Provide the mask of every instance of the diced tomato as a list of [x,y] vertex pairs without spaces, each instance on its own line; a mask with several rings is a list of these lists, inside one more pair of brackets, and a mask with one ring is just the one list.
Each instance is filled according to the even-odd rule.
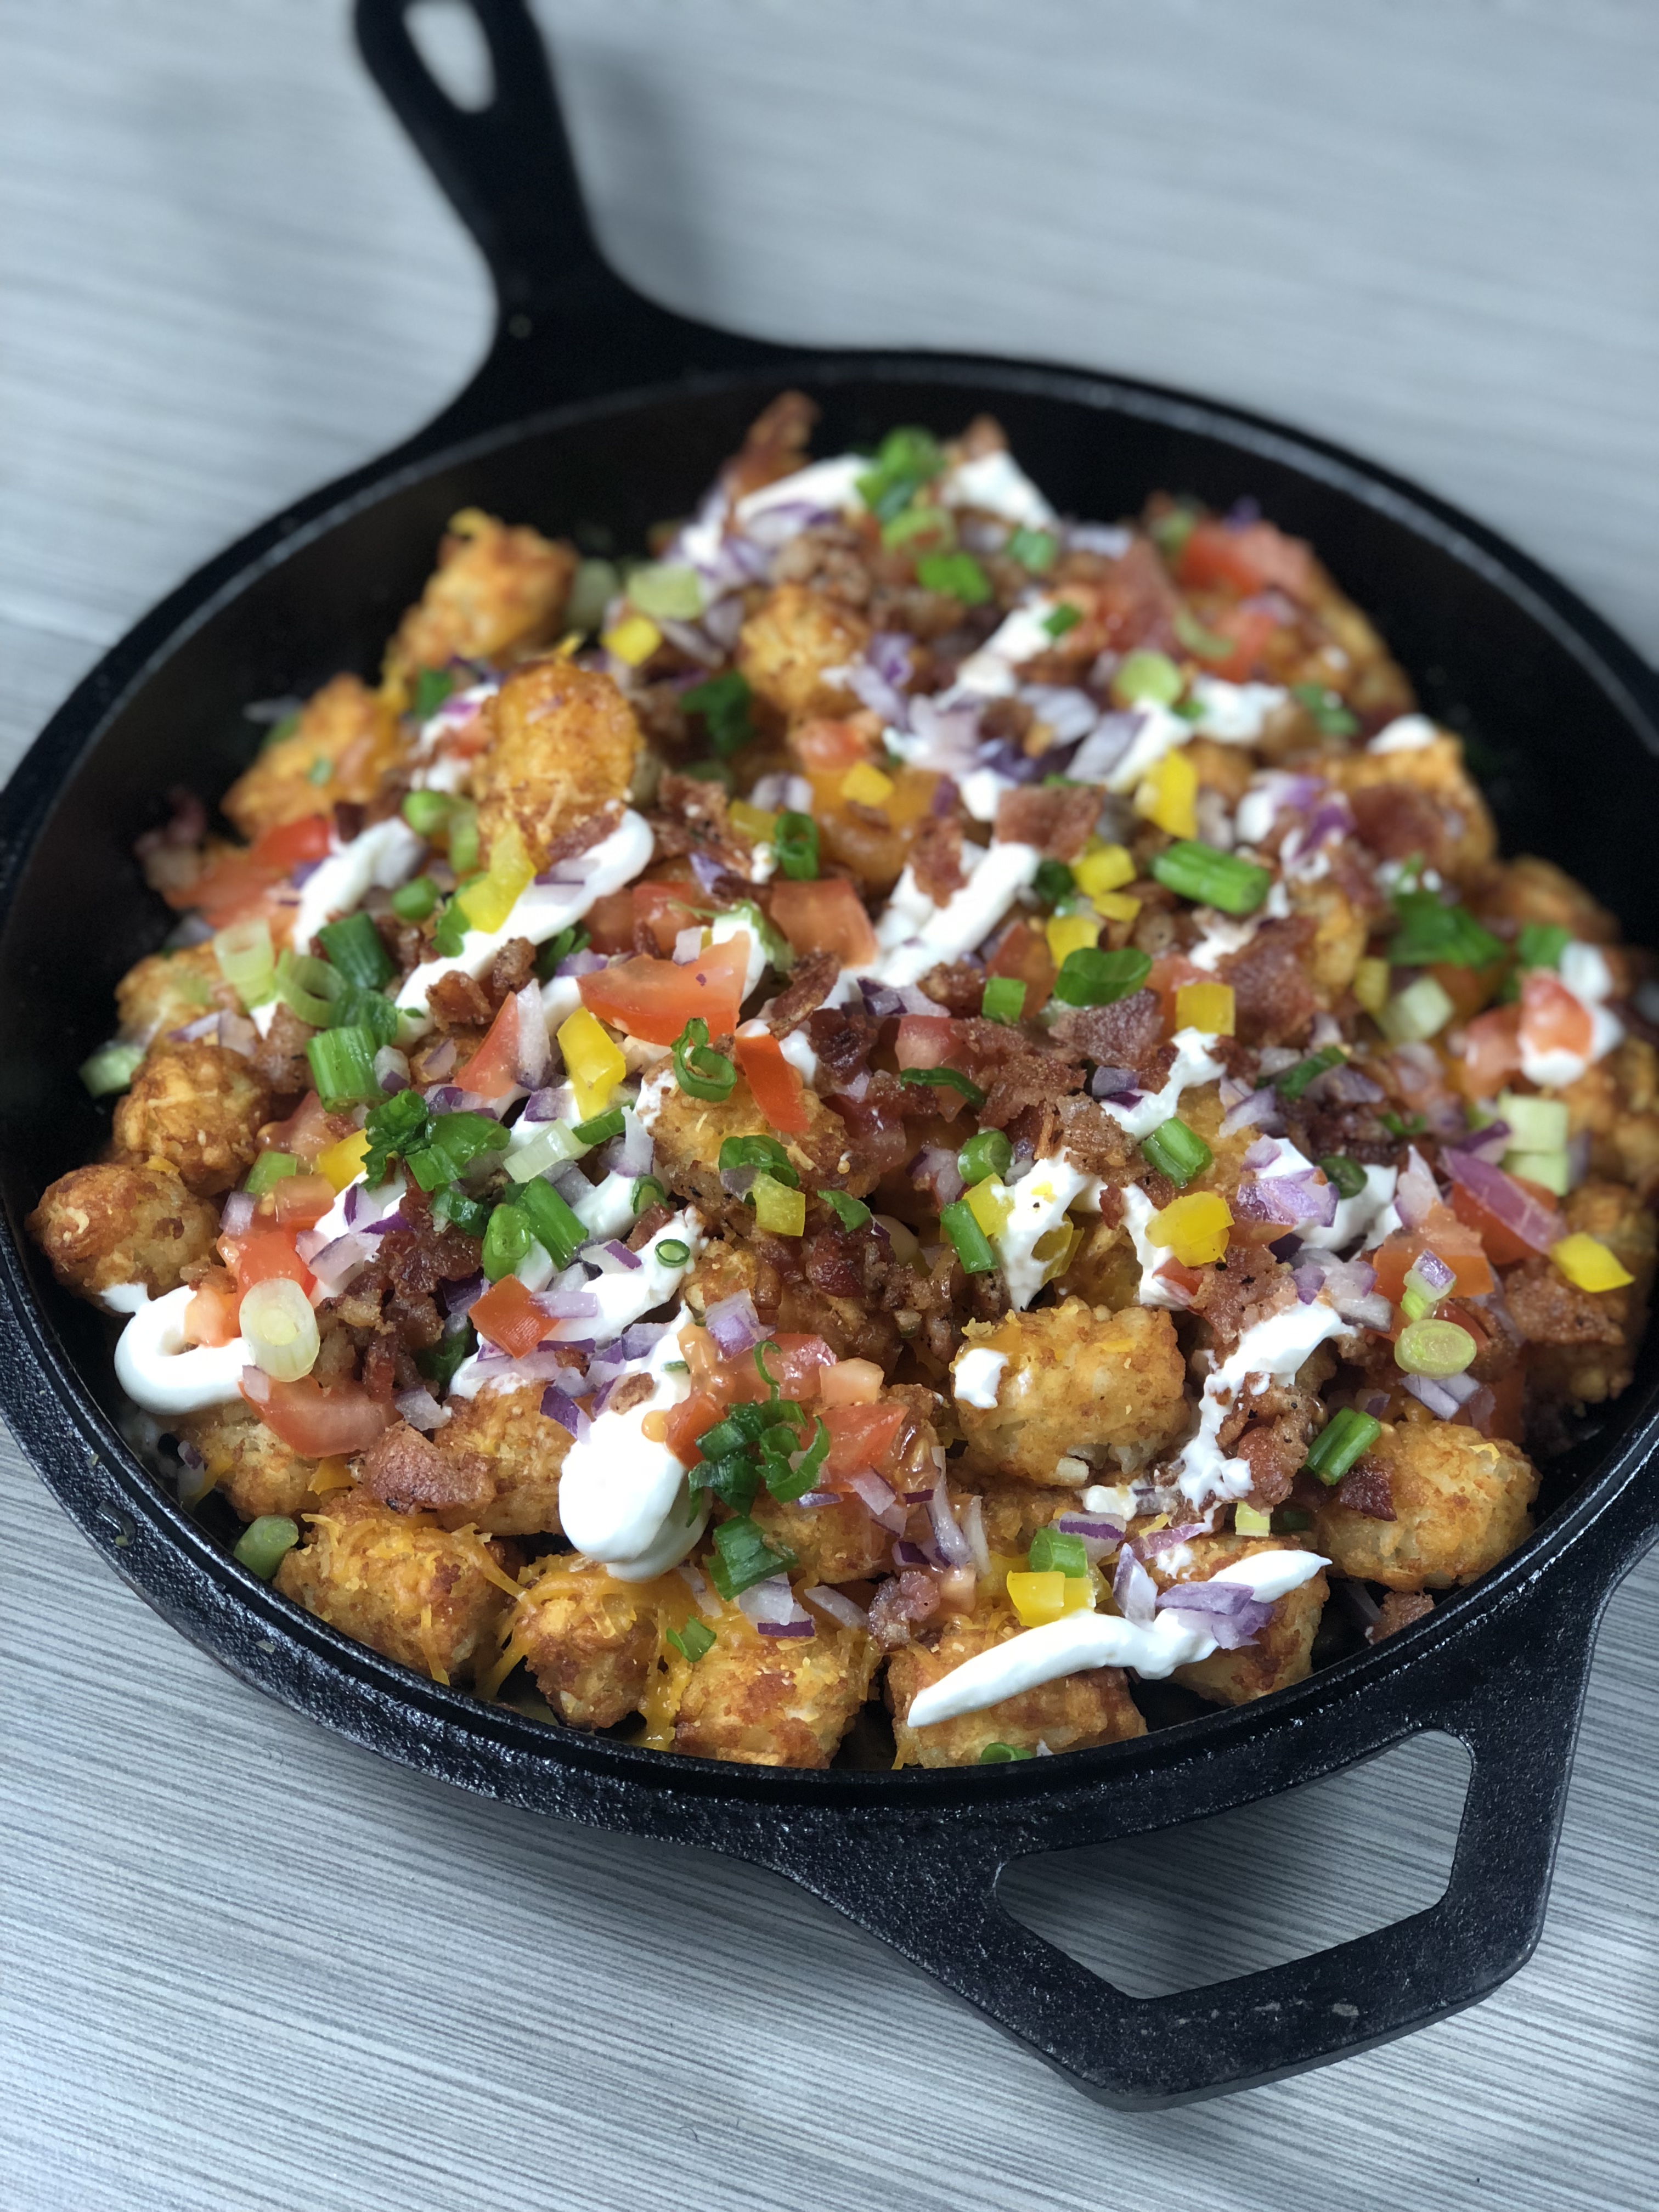
[[1558,1050],[1587,1059],[1592,1048],[1594,1034],[1592,1018],[1587,1007],[1551,970],[1533,968],[1524,975],[1520,1006],[1519,1036],[1528,1051],[1540,1054]]
[[987,964],[988,975],[1011,978],[1028,985],[1024,1012],[1030,1016],[1048,1002],[1058,972],[1050,957],[1042,932],[1022,919],[1012,923],[1001,935]]
[[1451,1208],[1460,1220],[1477,1232],[1489,1260],[1497,1267],[1504,1267],[1532,1256],[1532,1249],[1464,1186],[1454,1182],[1450,1199]]
[[1201,968],[1182,954],[1164,954],[1154,960],[1146,987],[1157,992],[1165,1026],[1173,1032],[1176,1020],[1176,995],[1181,988],[1200,983],[1215,983],[1216,975]]
[[276,878],[273,872],[252,862],[246,854],[238,852],[223,855],[187,884],[164,888],[162,896],[175,910],[199,909],[204,921],[216,929],[255,911],[265,902]]
[[684,964],[641,955],[620,965],[590,973],[579,979],[582,1002],[595,1014],[649,1042],[670,1046],[678,1039],[690,1019],[700,1017],[707,1022],[711,1039],[734,1031],[738,1019],[750,952],[750,934],[745,929]]
[[257,1224],[246,1236],[237,1239],[221,1238],[219,1247],[234,1279],[239,1298],[258,1282],[283,1278],[299,1283],[309,1294],[314,1282],[311,1273],[296,1252],[294,1229]]
[[1394,1231],[1369,1257],[1377,1273],[1376,1289],[1397,1306],[1403,1292],[1405,1277],[1413,1261],[1425,1249],[1431,1249],[1454,1270],[1453,1292],[1460,1297],[1479,1297],[1495,1287],[1493,1271],[1479,1234],[1443,1205],[1437,1202],[1417,1229]]
[[1263,521],[1237,529],[1218,520],[1200,521],[1188,535],[1176,564],[1178,580],[1189,589],[1229,588],[1245,595],[1274,586],[1304,602],[1311,592],[1316,571],[1308,545]]
[[520,1062],[520,1006],[516,995],[504,1000],[480,1048],[461,1071],[459,1079],[467,1091],[487,1099],[498,1099],[519,1086],[517,1071]]
[[283,875],[305,862],[318,861],[326,857],[331,850],[332,823],[327,814],[316,814],[270,828],[261,834],[246,855],[253,864]]
[[693,886],[674,883],[654,881],[634,884],[631,894],[634,925],[648,930],[660,953],[672,956],[680,932],[707,919],[713,909]]
[[186,1342],[196,1345],[219,1347],[232,1342],[238,1334],[238,1297],[234,1285],[227,1277],[215,1275],[201,1282],[184,1310],[183,1326]]
[[1520,1067],[1520,1008],[1515,1005],[1492,1009],[1474,1018],[1466,1027],[1461,1082],[1469,1097],[1487,1098],[1494,1096]]
[[823,1466],[826,1476],[844,1476],[878,1467],[892,1448],[906,1416],[903,1404],[890,1401],[884,1403],[827,1406],[823,1415],[832,1441]]
[[785,1133],[805,1133],[810,1126],[802,1076],[784,1055],[780,1040],[768,1030],[738,1031],[733,1043],[737,1060],[757,1104],[773,1128]]
[[1164,1260],[1155,1271],[1156,1275],[1184,1293],[1188,1299],[1194,1298],[1204,1285],[1206,1271],[1190,1267],[1170,1257]]
[[807,722],[794,733],[793,743],[804,767],[810,772],[846,771],[867,757],[872,747],[869,738],[855,724],[830,719],[820,719]]
[[243,1370],[240,1394],[266,1426],[293,1449],[308,1459],[351,1455],[369,1448],[393,1419],[391,1407],[371,1398],[361,1382],[349,1382],[325,1391],[312,1376],[290,1382],[277,1382],[253,1366]]
[[711,1391],[694,1390],[691,1395],[667,1412],[665,1427],[665,1440],[671,1453],[684,1465],[690,1466],[697,1459],[696,1439],[719,1420],[722,1408],[720,1401]]
[[900,1069],[938,1067],[946,1063],[955,1036],[955,1024],[949,1017],[903,1016],[900,1022],[896,1043],[896,1057]]
[[593,951],[608,955],[632,951],[635,908],[632,890],[625,889],[599,898],[591,907],[583,924],[589,934]]
[[260,1149],[281,1151],[300,1160],[309,1171],[320,1154],[353,1132],[351,1117],[325,1113],[315,1091],[307,1093],[299,1108],[284,1121],[267,1125],[260,1133]]
[[477,1334],[514,1358],[523,1358],[538,1345],[552,1324],[519,1278],[508,1274],[489,1287],[473,1304],[469,1316]]
[[846,1358],[823,1370],[819,1383],[821,1399],[825,1407],[873,1403],[878,1400],[884,1379],[882,1368],[873,1361],[860,1358]]
[[811,881],[780,880],[772,887],[771,919],[798,955],[827,951],[835,953],[844,965],[866,966],[874,961],[878,949],[871,921],[852,884],[844,878],[827,878]]
[[1232,640],[1232,650],[1223,657],[1202,656],[1206,672],[1231,682],[1243,682],[1259,672],[1266,649],[1282,626],[1273,614],[1264,607],[1242,606],[1221,611],[1206,618],[1204,626],[1219,637]]
[[[826,1342],[817,1335],[787,1332],[772,1340],[777,1349],[763,1352],[768,1375],[778,1384],[781,1397],[805,1404],[817,1398],[819,1372],[834,1363],[835,1355]],[[726,1403],[758,1402],[770,1396],[769,1386],[762,1381],[752,1351],[723,1364],[716,1384]]]
[[289,1231],[313,1226],[331,1210],[337,1194],[333,1186],[325,1176],[301,1174],[285,1178],[276,1185],[271,1195],[275,1218],[278,1225]]

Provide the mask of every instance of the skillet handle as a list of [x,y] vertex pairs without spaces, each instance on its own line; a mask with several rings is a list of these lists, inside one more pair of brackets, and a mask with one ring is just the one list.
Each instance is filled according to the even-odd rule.
[[[1600,1607],[1571,1574],[1559,1590],[1530,1594],[1445,1642],[1438,1654],[1299,1722],[1263,1721],[1259,1735],[1220,1748],[1196,1749],[1105,1785],[1032,1802],[1015,1796],[1031,1768],[1004,1767],[1011,1802],[1005,1818],[911,1818],[794,1832],[768,1861],[894,1947],[1097,2100],[1122,2108],[1157,2109],[1260,2084],[1379,2044],[1455,2012],[1490,1993],[1528,1959],[1540,1931]],[[995,1894],[1001,1868],[1030,1854],[1152,1830],[1261,1797],[1352,1762],[1424,1729],[1443,1729],[1464,1741],[1474,1762],[1450,1879],[1441,1901],[1420,1914],[1319,1954],[1206,1988],[1142,2000],[1122,1993],[1007,1914]]]
[[496,289],[498,317],[495,344],[474,382],[416,443],[433,446],[568,400],[778,357],[784,349],[714,329],[656,306],[621,279],[603,255],[592,234],[562,115],[548,52],[525,0],[466,0],[487,44],[494,82],[489,103],[474,111],[458,106],[431,72],[410,33],[407,17],[415,0],[355,0],[355,34],[368,70],[483,253]]

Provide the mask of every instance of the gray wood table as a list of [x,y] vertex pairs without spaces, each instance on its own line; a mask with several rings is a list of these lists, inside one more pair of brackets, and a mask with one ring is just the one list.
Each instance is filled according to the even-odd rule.
[[[690,1853],[555,1827],[432,1786],[310,1728],[225,1678],[116,1584],[3,1439],[6,2172],[9,2212],[483,2212],[483,2207],[1215,2208],[1643,2207],[1655,2202],[1659,1559],[1634,1573],[1607,1614],[1546,1936],[1532,1964],[1475,2012],[1320,2075],[1158,2118],[1106,2117],[826,1911],[773,1880]],[[849,0],[814,10],[738,0],[560,0],[548,8],[605,235],[628,272],[668,301],[776,336],[937,343],[1106,364],[1229,396],[1349,441],[1465,502],[1561,570],[1650,652],[1659,652],[1659,302],[1654,280],[1659,18],[1636,0],[1334,8],[1310,0],[1156,0],[1085,8],[1049,0]],[[469,248],[357,69],[337,0],[6,0],[4,750],[9,763],[75,678],[170,582],[272,507],[404,434],[457,384],[483,344],[489,305]],[[1370,1768],[1187,1835],[1021,1873],[1011,1894],[1037,1926],[1142,1993],[1283,1959],[1415,1910],[1438,1893],[1461,1795],[1461,1752],[1431,1739]]]

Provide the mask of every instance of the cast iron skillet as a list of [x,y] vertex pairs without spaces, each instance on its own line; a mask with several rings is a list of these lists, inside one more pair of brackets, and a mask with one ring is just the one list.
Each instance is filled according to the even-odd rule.
[[[799,354],[697,325],[635,295],[606,267],[589,233],[539,40],[520,0],[471,0],[495,61],[494,104],[463,113],[430,77],[406,33],[406,0],[357,0],[357,32],[368,64],[479,242],[500,293],[496,340],[473,384],[428,428],[397,451],[272,518],[177,589],[114,648],[53,718],[12,781],[0,847],[0,1144],[9,1237],[0,1243],[0,1400],[50,1488],[119,1573],[168,1620],[246,1680],[362,1743],[434,1775],[547,1814],[720,1850],[791,1876],[906,1955],[1103,2101],[1154,2107],[1276,2078],[1419,2027],[1485,1995],[1527,1960],[1539,1932],[1598,1615],[1612,1588],[1659,1531],[1657,1361],[1575,1453],[1535,1536],[1475,1588],[1442,1599],[1430,1619],[1261,1704],[1054,1761],[943,1772],[781,1772],[667,1757],[560,1730],[421,1680],[295,1609],[247,1573],[158,1486],[120,1438],[104,1324],[55,1289],[21,1227],[44,1184],[94,1152],[104,1129],[74,1070],[106,1032],[112,984],[162,933],[129,849],[173,782],[216,793],[242,765],[253,739],[242,703],[376,664],[383,638],[420,586],[446,517],[468,502],[557,532],[603,522],[626,548],[658,517],[685,511],[763,403],[792,384],[821,401],[824,451],[912,420],[947,433],[988,408],[1061,509],[1112,518],[1164,485],[1222,504],[1253,492],[1276,521],[1313,539],[1420,685],[1426,708],[1485,745],[1506,845],[1548,852],[1595,888],[1638,940],[1659,942],[1649,827],[1659,811],[1659,687],[1651,671],[1576,597],[1503,542],[1430,496],[1335,448],[1222,406],[1101,374],[941,355]],[[996,1900],[998,1870],[1027,1854],[1152,1830],[1241,1804],[1338,1769],[1429,1728],[1463,1741],[1474,1771],[1448,1892],[1430,1911],[1308,1959],[1181,1996],[1132,2001],[1012,1919]]]

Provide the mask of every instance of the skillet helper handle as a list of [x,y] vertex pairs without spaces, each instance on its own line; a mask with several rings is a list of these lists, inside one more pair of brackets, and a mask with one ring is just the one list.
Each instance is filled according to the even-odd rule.
[[1487,1995],[1528,1960],[1541,1930],[1597,1611],[1522,1602],[1453,1643],[1439,1684],[1376,1701],[1367,1741],[1335,1742],[1316,1771],[1328,1771],[1423,1728],[1444,1729],[1466,1743],[1474,1764],[1450,1878],[1442,1899],[1422,1913],[1310,1956],[1219,1984],[1145,2000],[1127,1996],[1006,1913],[995,1894],[1001,1867],[1030,1853],[1094,1841],[1271,1794],[1287,1779],[1271,1756],[1195,1753],[1153,1778],[1141,1818],[1123,1802],[1140,1790],[1133,1781],[1051,1816],[1041,1802],[1012,1806],[1006,1822],[877,1821],[818,1837],[801,1832],[770,1863],[891,1945],[1097,2100],[1127,2109],[1157,2109],[1261,2084],[1364,2049],[1448,2015]]
[[498,324],[495,343],[475,382],[417,443],[424,447],[570,400],[780,356],[782,349],[708,328],[648,301],[611,269],[592,234],[563,120],[547,48],[525,0],[466,0],[487,44],[494,83],[489,102],[474,111],[459,106],[433,75],[410,32],[408,15],[416,0],[356,0],[355,28],[367,68],[483,252],[497,291]]

